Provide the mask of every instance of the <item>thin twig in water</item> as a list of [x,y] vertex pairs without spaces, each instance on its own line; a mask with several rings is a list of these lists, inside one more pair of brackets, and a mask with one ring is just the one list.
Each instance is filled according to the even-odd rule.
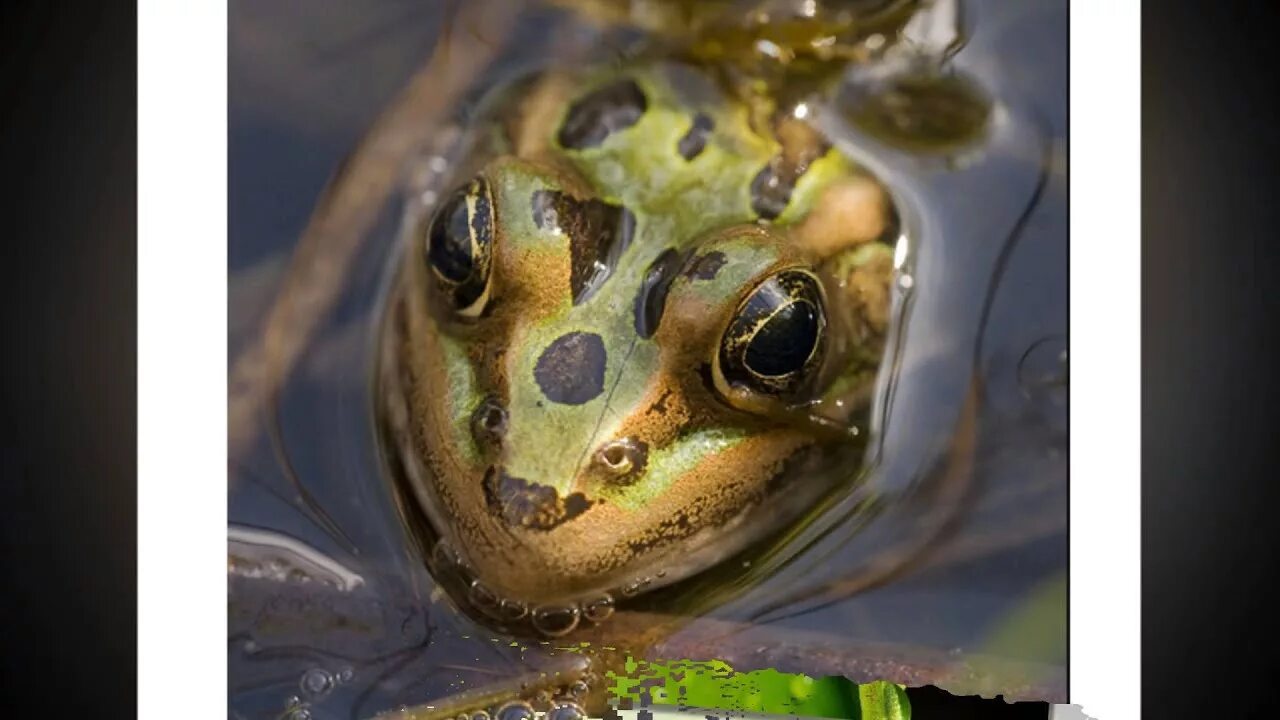
[[[397,102],[376,123],[331,180],[300,239],[276,299],[255,342],[233,362],[229,376],[228,449],[230,459],[239,459],[258,440],[264,411],[272,413],[271,402],[311,338],[319,322],[344,288],[351,260],[402,179],[405,167],[422,149],[438,129],[466,85],[487,67],[498,49],[494,44],[463,42],[455,50],[452,38],[443,38],[429,61],[408,83]],[[469,3],[459,14],[482,19],[497,33],[507,33],[515,19],[506,0]]]

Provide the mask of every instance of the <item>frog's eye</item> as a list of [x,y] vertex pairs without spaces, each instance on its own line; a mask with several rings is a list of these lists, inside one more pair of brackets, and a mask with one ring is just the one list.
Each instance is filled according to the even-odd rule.
[[821,284],[810,272],[800,269],[787,269],[770,276],[758,284],[738,307],[721,340],[715,371],[717,384],[731,396],[743,391],[776,398],[790,398],[803,391],[819,366],[826,346],[825,336],[827,323]]
[[426,229],[425,250],[426,260],[436,280],[451,298],[455,311],[461,316],[471,318],[480,316],[490,296],[490,270],[494,229],[494,210],[489,186],[483,177],[478,177],[449,195],[431,219]]

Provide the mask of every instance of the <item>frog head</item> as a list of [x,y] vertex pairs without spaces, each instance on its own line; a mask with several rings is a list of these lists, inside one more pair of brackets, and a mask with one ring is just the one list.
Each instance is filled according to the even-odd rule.
[[421,226],[410,269],[410,321],[405,350],[414,379],[413,405],[429,480],[420,492],[477,578],[496,595],[526,603],[556,602],[642,583],[672,582],[707,567],[794,517],[828,486],[812,474],[829,454],[849,445],[810,421],[805,411],[839,367],[841,323],[831,313],[832,280],[781,229],[749,222],[687,235],[667,216],[600,199],[569,165],[504,157],[491,162],[453,191]]

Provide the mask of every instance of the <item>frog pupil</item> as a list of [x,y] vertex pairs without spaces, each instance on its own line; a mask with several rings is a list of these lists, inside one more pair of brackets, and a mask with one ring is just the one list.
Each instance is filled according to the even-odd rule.
[[780,309],[768,319],[750,340],[745,351],[744,362],[751,371],[764,376],[773,377],[784,376],[802,369],[817,343],[819,328],[818,314],[812,304],[804,300],[793,302]]
[[473,263],[470,220],[467,205],[467,192],[461,191],[452,196],[438,213],[430,229],[428,255],[429,260],[438,273],[447,280],[457,283],[465,281],[470,275],[473,269]]

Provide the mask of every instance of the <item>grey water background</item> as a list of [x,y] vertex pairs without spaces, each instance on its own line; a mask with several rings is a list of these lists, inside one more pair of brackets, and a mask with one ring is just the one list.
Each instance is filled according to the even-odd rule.
[[[917,278],[949,278],[930,307],[923,299],[910,327],[925,339],[908,341],[924,367],[903,406],[916,412],[902,446],[925,459],[934,433],[948,426],[957,400],[955,353],[976,329],[977,306],[992,286],[994,266],[1007,248],[982,342],[980,365],[989,392],[982,409],[977,473],[1002,501],[979,505],[963,532],[975,551],[827,609],[778,621],[780,627],[959,652],[981,643],[1017,603],[1066,568],[1066,388],[1037,387],[1030,374],[1059,372],[1055,357],[1066,349],[1067,312],[1066,79],[1066,2],[990,0],[964,5],[974,35],[956,60],[1017,111],[1017,138],[1048,141],[1053,163],[1040,167],[1037,142],[1011,141],[1008,154],[973,169],[980,181],[921,181],[919,191],[938,200],[949,246],[920,248]],[[232,717],[367,717],[372,711],[461,689],[429,678],[451,652],[475,666],[520,667],[535,661],[472,648],[466,621],[423,614],[425,575],[406,548],[378,469],[369,414],[367,357],[388,242],[359,254],[352,281],[279,396],[279,430],[293,468],[350,539],[335,538],[295,506],[277,454],[264,440],[230,473],[237,482],[228,503],[232,525],[270,529],[300,539],[362,573],[370,582],[352,597],[308,596],[235,581],[230,600],[249,609],[232,617],[229,643]],[[327,180],[408,78],[430,55],[449,4],[385,0],[282,0],[268,3],[232,0],[229,44],[229,310],[231,358],[244,348],[270,303],[292,251]],[[1008,232],[1043,170],[1048,180],[1015,245],[1008,245]],[[1065,642],[1065,613],[1060,624],[1043,629],[1049,640]],[[305,685],[318,669],[330,679],[309,695]],[[804,577],[839,571],[839,556]],[[914,289],[920,299],[932,292],[927,282]],[[1021,534],[1018,542],[999,542],[1004,533]],[[929,337],[954,340],[929,348]],[[523,27],[516,34],[537,35],[538,27]],[[394,231],[393,212],[380,233]]]

